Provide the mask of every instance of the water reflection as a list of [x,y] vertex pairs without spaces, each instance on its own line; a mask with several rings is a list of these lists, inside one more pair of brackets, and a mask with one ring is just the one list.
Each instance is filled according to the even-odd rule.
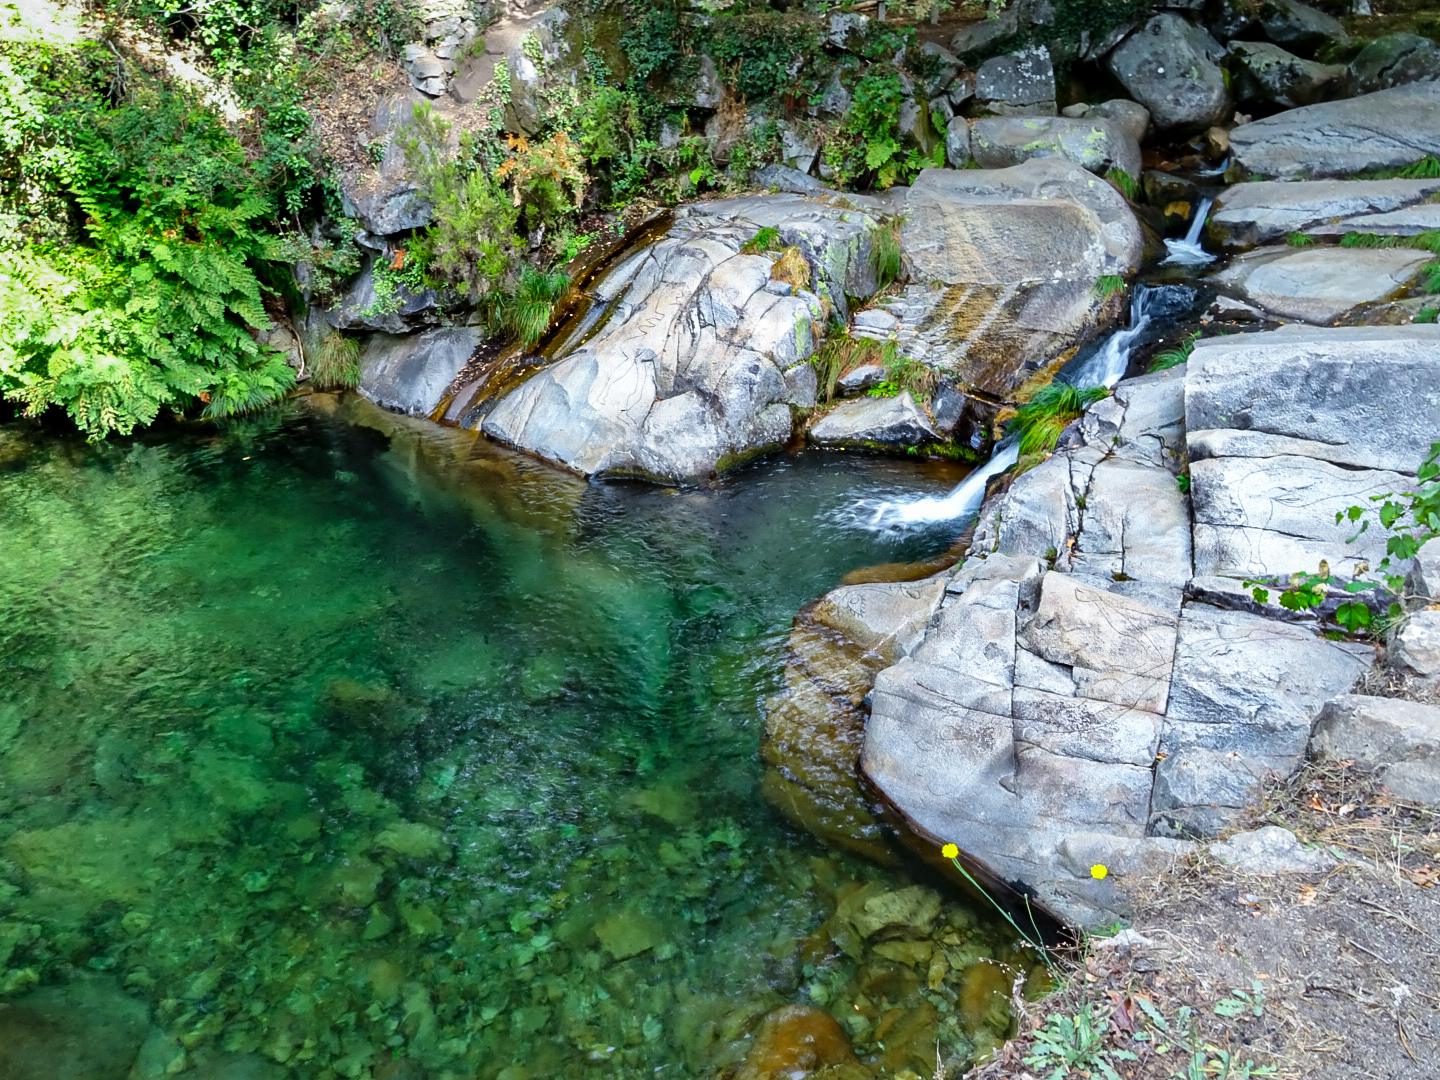
[[[782,827],[758,797],[759,702],[777,686],[781,644],[795,609],[859,565],[934,555],[952,538],[941,534],[893,540],[844,529],[832,512],[865,493],[948,491],[956,476],[946,468],[821,454],[778,459],[702,490],[588,484],[474,438],[320,398],[306,411],[92,447],[16,425],[0,434],[0,999],[0,1073],[21,1080],[83,1075],[98,1055],[135,1060],[135,1077],[489,1078],[711,1075],[740,1061],[763,1014],[797,1000],[837,1013],[865,1060],[891,1069],[885,1035],[904,1019],[916,1043],[964,1057],[985,1021],[958,1009],[964,971],[997,951],[995,934],[960,905],[901,891],[909,882],[835,854]],[[56,1057],[67,1039],[81,1065]]]

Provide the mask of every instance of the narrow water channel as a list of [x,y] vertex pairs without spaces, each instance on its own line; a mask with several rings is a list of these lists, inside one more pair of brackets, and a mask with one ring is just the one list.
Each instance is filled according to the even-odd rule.
[[775,689],[793,613],[857,566],[933,556],[952,542],[953,524],[897,539],[850,528],[841,510],[859,498],[945,494],[960,476],[951,465],[814,453],[776,458],[700,490],[582,482],[459,433],[409,424],[330,399],[328,408],[292,406],[231,426],[175,429],[98,445],[14,423],[0,431],[0,1000],[72,1009],[80,1043],[107,1039],[106,1010],[143,1026],[145,1069],[194,1075],[318,1078],[710,1077],[737,1063],[761,1015],[790,1001],[839,1013],[867,1061],[883,1057],[886,1009],[921,1010],[930,1054],[967,1055],[980,1022],[961,1009],[959,978],[926,976],[925,956],[993,956],[1001,935],[951,899],[932,927],[938,940],[887,960],[833,948],[822,925],[857,887],[898,890],[910,879],[842,856],[785,826],[759,796],[762,700]]

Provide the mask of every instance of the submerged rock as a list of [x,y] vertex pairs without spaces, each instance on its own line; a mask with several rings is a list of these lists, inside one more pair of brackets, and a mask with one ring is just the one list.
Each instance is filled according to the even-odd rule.
[[795,1080],[809,1076],[822,1076],[836,1080],[862,1080],[872,1074],[861,1066],[839,1024],[828,1013],[803,1005],[789,1005],[768,1014],[756,1035],[754,1043],[735,1076],[735,1080]]
[[766,766],[762,787],[768,801],[792,821],[829,843],[858,852],[882,864],[893,860],[893,854],[872,801],[859,787],[857,769],[865,726],[864,702],[877,672],[913,648],[944,594],[944,579],[937,577],[914,582],[864,584],[837,588],[799,616],[790,637],[784,689],[769,701],[761,754]]
[[[687,208],[661,239],[625,256],[592,286],[592,306],[550,364],[500,400],[483,420],[484,433],[585,474],[634,475],[669,481],[702,479],[789,439],[792,405],[813,406],[813,380],[795,380],[788,374],[807,365],[828,303],[843,314],[846,295],[866,296],[876,289],[868,255],[874,217],[790,194],[723,200]],[[802,289],[770,279],[776,256],[739,251],[762,227],[777,228],[782,243],[797,247],[806,260],[811,286]]]
[[1326,102],[1284,112],[1236,128],[1230,133],[1235,165],[1247,174],[1283,180],[1348,176],[1367,169],[1404,167],[1426,156],[1440,154],[1440,82],[1419,82],[1349,99]]
[[42,989],[10,1001],[0,1003],[0,1076],[8,1080],[122,1080],[130,1075],[149,1027],[147,1006],[124,993],[114,980],[81,978],[72,982]]

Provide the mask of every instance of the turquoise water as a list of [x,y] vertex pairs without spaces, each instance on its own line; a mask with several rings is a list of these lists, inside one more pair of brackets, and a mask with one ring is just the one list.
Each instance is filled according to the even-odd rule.
[[711,1076],[739,1061],[761,1016],[787,1001],[818,1005],[841,1017],[863,1059],[881,1062],[888,1011],[903,1008],[931,1025],[916,1039],[967,1056],[976,1025],[960,1016],[961,981],[934,977],[943,949],[985,955],[992,933],[952,901],[927,932],[938,938],[889,960],[831,948],[823,928],[848,894],[900,889],[908,880],[838,855],[783,825],[758,796],[762,700],[775,690],[795,609],[861,565],[933,555],[954,539],[942,533],[891,541],[845,527],[837,512],[860,497],[948,491],[957,478],[951,467],[838,455],[783,456],[700,490],[586,483],[463,436],[323,398],[240,425],[169,432],[96,446],[17,424],[0,428],[0,1001],[79,983],[127,995],[147,1010],[143,1064],[155,1076],[254,1066],[245,1076],[397,1078]]

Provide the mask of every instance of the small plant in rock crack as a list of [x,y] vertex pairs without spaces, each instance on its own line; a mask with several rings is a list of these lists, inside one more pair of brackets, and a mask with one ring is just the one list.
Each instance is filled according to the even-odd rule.
[[[1341,586],[1346,593],[1387,592],[1397,598],[1403,595],[1405,575],[1392,572],[1396,564],[1414,558],[1422,544],[1440,537],[1440,441],[1436,441],[1416,472],[1417,489],[1398,494],[1392,492],[1369,497],[1379,508],[1354,505],[1336,513],[1336,523],[1359,524],[1356,532],[1346,540],[1351,544],[1369,530],[1373,519],[1392,534],[1386,540],[1386,554],[1375,569],[1376,581],[1367,562],[1356,563],[1353,579]],[[1327,561],[1321,560],[1317,574],[1299,573],[1287,578],[1247,578],[1243,583],[1258,603],[1269,603],[1271,589],[1279,589],[1278,603],[1288,610],[1302,611],[1321,607],[1334,580]],[[1340,603],[1334,615],[1337,623],[1351,634],[1366,630],[1384,630],[1405,616],[1399,599],[1393,599],[1378,620],[1370,606],[1359,599]]]
[[1187,362],[1200,335],[1199,330],[1187,335],[1176,347],[1158,352],[1152,358],[1146,373],[1154,373],[1170,369]]
[[783,245],[780,232],[777,228],[770,226],[760,227],[750,240],[743,244],[740,250],[745,254],[760,254],[781,249]]

